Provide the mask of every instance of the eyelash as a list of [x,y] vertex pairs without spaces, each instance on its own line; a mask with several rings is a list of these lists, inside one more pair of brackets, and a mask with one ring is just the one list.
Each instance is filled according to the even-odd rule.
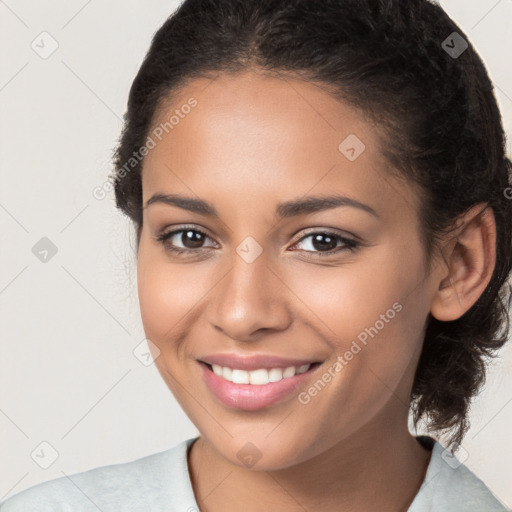
[[[308,256],[309,258],[324,257],[332,256],[346,250],[353,252],[360,247],[360,243],[355,240],[343,237],[335,232],[323,230],[319,230],[309,232],[296,242],[295,245],[312,236],[313,235],[322,234],[336,239],[345,245],[328,251],[306,251],[304,252],[316,254],[314,256]],[[198,253],[206,248],[190,249],[185,249],[176,247],[168,243],[168,239],[177,234],[187,231],[193,231],[194,233],[198,233],[208,238],[210,238],[205,232],[197,228],[184,226],[180,229],[162,233],[154,237],[160,243],[164,246],[165,250],[180,255],[189,255],[193,253]]]

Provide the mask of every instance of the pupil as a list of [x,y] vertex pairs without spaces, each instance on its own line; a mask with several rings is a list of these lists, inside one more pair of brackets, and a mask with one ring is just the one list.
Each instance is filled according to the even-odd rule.
[[191,230],[189,231],[185,231],[182,236],[182,242],[185,247],[192,249],[196,248],[200,248],[203,241],[203,235],[200,233]]
[[[313,237],[313,246],[318,250],[327,250],[336,248],[337,242],[335,238],[325,234],[318,234]],[[326,239],[328,242],[322,242],[322,239]]]

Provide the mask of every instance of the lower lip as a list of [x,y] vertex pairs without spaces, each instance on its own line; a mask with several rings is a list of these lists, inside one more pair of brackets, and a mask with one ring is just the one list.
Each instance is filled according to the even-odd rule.
[[257,410],[271,406],[304,386],[305,381],[307,381],[320,365],[316,364],[311,366],[307,372],[283,379],[279,381],[262,385],[240,384],[233,383],[215,374],[205,363],[199,362],[200,369],[207,385],[213,393],[223,404],[233,408],[251,411]]

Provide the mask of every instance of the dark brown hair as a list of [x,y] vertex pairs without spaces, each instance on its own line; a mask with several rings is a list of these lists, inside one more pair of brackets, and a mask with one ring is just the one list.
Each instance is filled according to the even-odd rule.
[[507,279],[511,270],[512,246],[512,201],[506,198],[512,166],[505,156],[505,138],[492,84],[481,60],[463,32],[437,4],[424,0],[186,0],[156,33],[130,91],[124,127],[114,155],[115,171],[112,177],[117,205],[136,226],[138,247],[142,222],[142,158],[127,171],[126,163],[143,146],[157,118],[178,90],[194,79],[255,69],[265,73],[299,78],[321,84],[334,95],[371,116],[382,133],[381,150],[395,175],[415,184],[421,192],[420,216],[427,264],[441,236],[452,228],[456,219],[476,204],[486,204],[493,210],[497,227],[497,252],[495,268],[490,283],[474,305],[459,319],[445,323],[428,314],[424,342],[411,394],[411,405],[415,426],[424,417],[429,431],[450,432],[449,446],[461,442],[469,426],[467,417],[471,398],[475,396],[485,381],[485,362],[506,342],[509,325],[508,309],[512,295]]

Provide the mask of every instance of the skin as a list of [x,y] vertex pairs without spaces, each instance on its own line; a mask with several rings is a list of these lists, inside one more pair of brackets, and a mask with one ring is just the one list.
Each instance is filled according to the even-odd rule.
[[[429,312],[441,320],[455,320],[471,307],[488,284],[494,264],[495,226],[492,210],[479,205],[460,219],[457,229],[445,241],[429,272],[425,267],[418,220],[419,196],[411,185],[391,179],[379,150],[379,132],[360,112],[336,100],[314,84],[292,79],[270,78],[252,70],[239,75],[193,80],[173,100],[164,118],[193,97],[199,102],[147,155],[142,176],[144,206],[153,193],[179,194],[212,202],[221,218],[217,219],[158,202],[144,208],[138,256],[138,291],[145,336],[154,343],[155,365],[175,397],[201,434],[187,456],[193,487],[201,511],[298,511],[407,511],[423,480],[431,455],[410,435],[407,424],[409,398]],[[256,411],[241,411],[221,404],[202,380],[196,357],[210,353],[231,352],[282,355],[324,361],[316,375],[324,374],[349,349],[352,341],[397,302],[403,307],[308,404],[300,403],[296,392],[272,406]],[[280,220],[273,216],[277,203],[310,195],[334,194],[346,195],[374,208],[378,217],[348,205]],[[167,252],[157,235],[191,224],[208,234],[198,252],[183,256]],[[327,229],[362,243],[354,252],[346,249],[322,258],[308,234]],[[349,161],[337,148],[349,134],[355,134],[367,147],[355,161]],[[264,251],[249,264],[235,250],[250,235]],[[236,455],[250,441],[262,456],[254,466],[246,467]],[[179,233],[172,242],[182,249],[187,241]]]

